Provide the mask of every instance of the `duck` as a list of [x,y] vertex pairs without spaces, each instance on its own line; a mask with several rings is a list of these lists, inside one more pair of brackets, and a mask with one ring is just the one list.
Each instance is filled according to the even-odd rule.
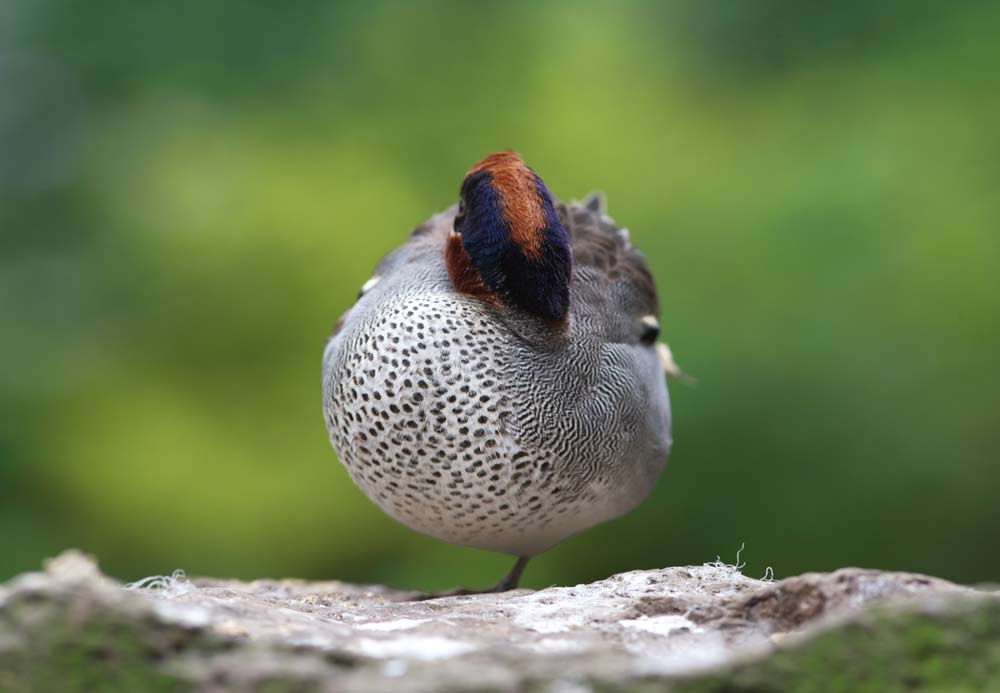
[[415,531],[446,542],[511,555],[515,565],[496,585],[482,590],[455,589],[447,594],[498,592],[516,588],[529,560],[573,535],[627,513],[647,498],[665,467],[672,444],[670,403],[665,375],[680,376],[669,348],[660,340],[660,307],[653,277],[642,254],[630,242],[629,233],[608,216],[603,194],[568,204],[555,200],[539,175],[513,150],[486,156],[468,171],[460,186],[458,202],[418,227],[380,262],[327,341],[322,360],[323,412],[332,447],[354,484],[388,516]]

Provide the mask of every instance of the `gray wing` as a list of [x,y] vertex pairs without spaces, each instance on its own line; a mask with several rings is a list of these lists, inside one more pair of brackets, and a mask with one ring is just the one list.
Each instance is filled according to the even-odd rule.
[[588,328],[599,330],[604,337],[612,341],[654,343],[658,334],[659,305],[655,283],[642,254],[630,243],[627,231],[617,225],[605,212],[603,198],[594,194],[581,203],[557,203],[557,211],[569,236],[573,255],[574,269],[571,303],[575,318],[589,322]]

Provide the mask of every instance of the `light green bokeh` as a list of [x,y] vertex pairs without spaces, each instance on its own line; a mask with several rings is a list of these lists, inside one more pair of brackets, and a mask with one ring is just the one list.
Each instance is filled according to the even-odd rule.
[[582,581],[626,569],[732,558],[743,540],[750,575],[772,565],[779,576],[852,564],[932,572],[963,581],[997,580],[1000,558],[989,551],[1000,525],[1000,408],[996,356],[1000,341],[1000,172],[997,8],[985,2],[947,5],[780,3],[305,3],[280,9],[237,2],[173,4],[170,10],[106,1],[98,12],[70,3],[16,1],[0,38],[0,83],[10,100],[0,107],[0,139],[8,149],[0,174],[0,457],[0,577],[31,568],[62,547],[79,546],[100,555],[106,570],[128,579],[182,567],[193,573],[346,578],[429,588],[488,583],[506,568],[507,559],[436,543],[392,523],[354,489],[328,446],[319,405],[319,361],[325,337],[378,260],[430,214],[452,204],[465,169],[491,150],[516,147],[563,200],[601,189],[654,270],[664,304],[664,335],[698,386],[673,385],[676,452],[652,498],[632,515],[577,537],[531,564],[528,585]]

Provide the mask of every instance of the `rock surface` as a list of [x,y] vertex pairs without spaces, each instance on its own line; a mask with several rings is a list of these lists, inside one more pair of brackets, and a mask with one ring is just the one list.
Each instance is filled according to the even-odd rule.
[[188,580],[181,574],[124,586],[102,575],[92,560],[72,551],[49,562],[44,572],[22,575],[0,588],[0,691],[177,691],[544,690],[548,691],[629,690],[713,691],[905,689],[1000,690],[1000,596],[920,575],[848,568],[827,574],[808,574],[776,582],[755,580],[722,563],[626,573],[587,585],[411,602],[417,593],[335,582]]

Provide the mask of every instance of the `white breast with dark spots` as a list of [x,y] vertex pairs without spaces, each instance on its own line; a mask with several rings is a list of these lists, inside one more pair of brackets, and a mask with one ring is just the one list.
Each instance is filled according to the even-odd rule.
[[324,361],[324,408],[332,443],[356,485],[390,516],[413,529],[450,542],[520,555],[535,555],[568,536],[631,509],[649,490],[643,460],[634,459],[643,431],[642,393],[630,391],[636,378],[615,371],[616,352],[579,354],[571,349],[540,354],[526,345],[474,300],[443,293],[413,293],[385,299],[330,341]]

